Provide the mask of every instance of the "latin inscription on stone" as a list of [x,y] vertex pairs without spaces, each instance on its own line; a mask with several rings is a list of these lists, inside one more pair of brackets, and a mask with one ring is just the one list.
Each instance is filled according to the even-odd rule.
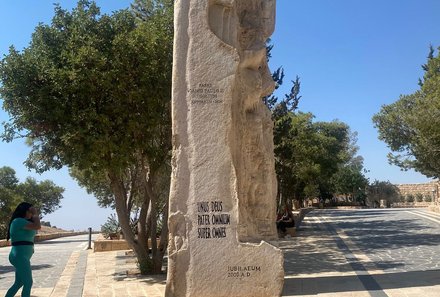
[[227,269],[227,277],[230,278],[244,278],[251,277],[258,273],[261,273],[261,267],[259,266],[228,266]]
[[230,224],[230,215],[228,212],[224,212],[223,207],[223,201],[207,201],[205,202],[197,202],[197,223],[198,227],[197,229],[198,235],[197,237],[201,239],[222,238],[227,238],[227,230],[226,226]]
[[191,104],[204,104],[219,103],[223,103],[223,95],[225,91],[224,89],[214,85],[210,83],[199,83],[197,86],[189,88],[187,92],[191,97]]

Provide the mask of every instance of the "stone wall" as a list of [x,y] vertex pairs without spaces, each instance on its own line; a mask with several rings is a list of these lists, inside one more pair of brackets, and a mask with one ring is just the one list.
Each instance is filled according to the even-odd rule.
[[[72,236],[88,234],[88,232],[66,232],[62,233],[44,234],[39,234],[35,235],[35,242],[39,242],[58,238]],[[9,241],[4,240],[0,240],[0,247],[3,247],[10,246],[11,242]]]
[[439,202],[439,187],[440,183],[437,179],[437,181],[433,181],[428,183],[406,184],[396,184],[396,185],[399,189],[401,196],[405,196],[410,194],[415,196],[418,194],[422,194],[425,196],[433,197],[435,202]]
[[430,205],[428,208],[430,211],[440,213],[440,206],[438,205]]
[[[131,247],[130,247],[125,239],[110,240],[110,239],[99,238],[93,242],[93,246],[94,252],[119,251],[117,250],[131,250]],[[148,239],[148,246],[151,247],[152,245],[151,239]],[[157,242],[157,246],[160,246],[160,240],[158,237]]]

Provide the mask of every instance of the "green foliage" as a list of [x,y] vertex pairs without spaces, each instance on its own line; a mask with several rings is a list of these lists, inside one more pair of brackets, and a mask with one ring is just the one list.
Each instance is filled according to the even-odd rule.
[[108,207],[115,208],[115,196],[111,188],[109,183],[108,178],[103,171],[96,171],[91,168],[87,169],[80,170],[74,166],[69,169],[69,173],[78,183],[82,187],[86,189],[87,193],[95,196],[100,207]]
[[52,227],[50,222],[41,221],[41,225],[44,226],[48,227]]
[[16,174],[15,170],[9,167],[5,166],[0,168],[0,187],[2,187],[8,189],[15,189],[19,181],[16,176]]
[[400,192],[398,188],[394,185],[388,181],[380,181],[376,180],[368,186],[367,193],[367,198],[371,203],[375,202],[379,203],[380,200],[387,200],[388,203],[399,202],[400,200]]
[[[346,124],[337,121],[329,122],[313,122],[313,115],[309,113],[295,113],[288,111],[284,116],[276,117],[274,132],[275,153],[279,192],[282,197],[299,200],[309,197],[315,197],[330,198],[335,190],[331,179],[340,169],[342,165],[348,162],[352,158],[351,154],[352,148],[350,140],[350,129]],[[365,177],[360,173],[358,177],[359,183],[358,188],[364,186]],[[274,110],[284,109],[278,105]]]
[[405,202],[409,203],[413,203],[415,200],[414,195],[412,194],[407,194],[405,197]]
[[404,170],[412,168],[429,177],[439,178],[440,174],[440,58],[440,54],[435,55],[433,48],[431,47],[427,63],[421,67],[425,70],[423,80],[420,80],[420,89],[412,94],[400,96],[399,100],[391,104],[382,106],[381,111],[372,117],[374,123],[379,132],[379,138],[387,143],[392,152],[388,154],[389,163],[400,166]]
[[415,196],[415,201],[418,202],[423,202],[423,199],[424,197],[422,193],[417,193]]
[[101,15],[95,3],[83,0],[71,13],[57,6],[51,25],[39,24],[35,30],[29,47],[20,53],[12,47],[0,65],[0,77],[3,84],[0,90],[4,103],[4,108],[11,116],[11,121],[5,125],[4,140],[10,141],[25,132],[33,149],[26,162],[27,166],[41,172],[64,165],[75,166],[80,169],[115,169],[124,168],[137,160],[138,154],[148,156],[150,166],[159,166],[168,153],[164,150],[163,135],[170,136],[170,121],[169,112],[171,81],[171,44],[172,32],[167,32],[161,19],[139,23],[129,10],[118,11],[111,16]]
[[427,202],[432,202],[433,198],[432,195],[428,194],[425,194],[424,197],[424,201]]
[[38,183],[35,179],[29,177],[21,184],[17,178],[15,170],[6,166],[4,167],[0,167],[0,238],[5,238],[9,221],[13,211],[19,203],[25,201],[31,203],[39,209],[42,216],[51,213],[60,207],[60,201],[63,197],[64,189],[55,185],[52,181],[46,180]]
[[339,169],[332,177],[332,184],[336,193],[341,194],[352,197],[356,201],[365,204],[366,195],[365,190],[369,183],[368,179],[364,176],[363,171],[362,161],[360,158],[357,163],[353,163],[345,164],[339,168]]
[[[337,193],[349,193],[358,200],[365,201],[365,187],[368,181],[363,174],[362,157],[356,157],[357,148],[356,144],[356,134],[351,132],[349,126],[339,121],[325,122],[314,122],[314,114],[297,112],[301,98],[300,94],[300,80],[297,76],[293,82],[290,93],[285,95],[281,100],[273,94],[262,100],[271,111],[274,124],[274,142],[275,164],[278,183],[278,209],[284,209],[285,204],[290,204],[291,199],[302,201],[305,197],[312,197],[330,198]],[[276,89],[282,84],[285,76],[282,68],[278,68],[272,76],[276,84]],[[268,58],[274,45],[267,45]]]
[[107,221],[102,225],[101,226],[101,232],[105,238],[109,238],[111,235],[115,234],[119,234],[121,231],[121,227],[117,218],[115,214],[111,214],[107,219]]
[[52,181],[48,180],[38,182],[33,178],[28,177],[24,182],[18,185],[16,190],[19,195],[24,198],[27,202],[31,203],[39,209],[42,216],[53,212],[60,207],[60,202],[63,197],[62,194],[64,192],[64,188],[56,186]]

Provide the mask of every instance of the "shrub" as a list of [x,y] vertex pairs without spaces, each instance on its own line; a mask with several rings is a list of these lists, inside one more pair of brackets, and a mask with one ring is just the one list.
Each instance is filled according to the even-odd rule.
[[108,238],[112,236],[112,235],[119,234],[121,230],[121,227],[117,218],[115,214],[111,214],[107,219],[106,223],[104,223],[101,227],[101,232],[105,238]]
[[416,203],[417,202],[422,202],[423,200],[423,194],[421,193],[417,193],[415,196]]
[[432,196],[429,194],[425,194],[424,199],[425,202],[432,202]]
[[49,222],[41,221],[41,224],[42,226],[51,227],[51,223]]
[[405,198],[405,202],[410,203],[414,202],[415,198],[414,200],[414,195],[410,194],[407,194]]

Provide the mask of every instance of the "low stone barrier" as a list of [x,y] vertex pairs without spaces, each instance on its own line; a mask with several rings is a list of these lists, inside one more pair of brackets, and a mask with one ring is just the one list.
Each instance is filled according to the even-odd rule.
[[0,248],[3,247],[10,246],[10,241],[2,240],[0,240]]
[[431,205],[428,207],[429,211],[440,213],[440,206],[438,205]]
[[391,208],[424,208],[432,206],[432,203],[430,202],[417,202],[413,203],[409,202],[401,202],[399,203],[393,203],[391,204]]
[[101,240],[95,240],[94,243],[94,252],[117,251],[120,250],[129,250],[130,248],[127,243],[125,239],[113,240],[108,239],[103,239]]
[[[65,237],[80,235],[88,234],[88,232],[63,232],[63,233],[43,234],[37,234],[34,241],[37,242],[41,242],[47,240],[55,239]],[[4,240],[0,240],[0,248],[2,247],[6,247],[11,245],[11,242],[9,241]]]
[[[93,245],[94,247],[94,252],[119,251],[117,250],[129,250],[131,249],[125,239],[112,240],[108,239],[97,239],[99,240],[95,240]],[[149,238],[148,243],[151,248],[151,239],[150,240]],[[161,244],[159,239],[157,239],[157,240],[157,245]]]
[[292,211],[294,217],[295,227],[297,229],[300,227],[303,220],[305,216],[306,215],[314,209],[312,208],[302,208],[299,210]]
[[37,234],[35,237],[35,242],[39,242],[47,240],[55,239],[65,237],[88,234],[88,232],[66,232],[64,233],[46,234]]

